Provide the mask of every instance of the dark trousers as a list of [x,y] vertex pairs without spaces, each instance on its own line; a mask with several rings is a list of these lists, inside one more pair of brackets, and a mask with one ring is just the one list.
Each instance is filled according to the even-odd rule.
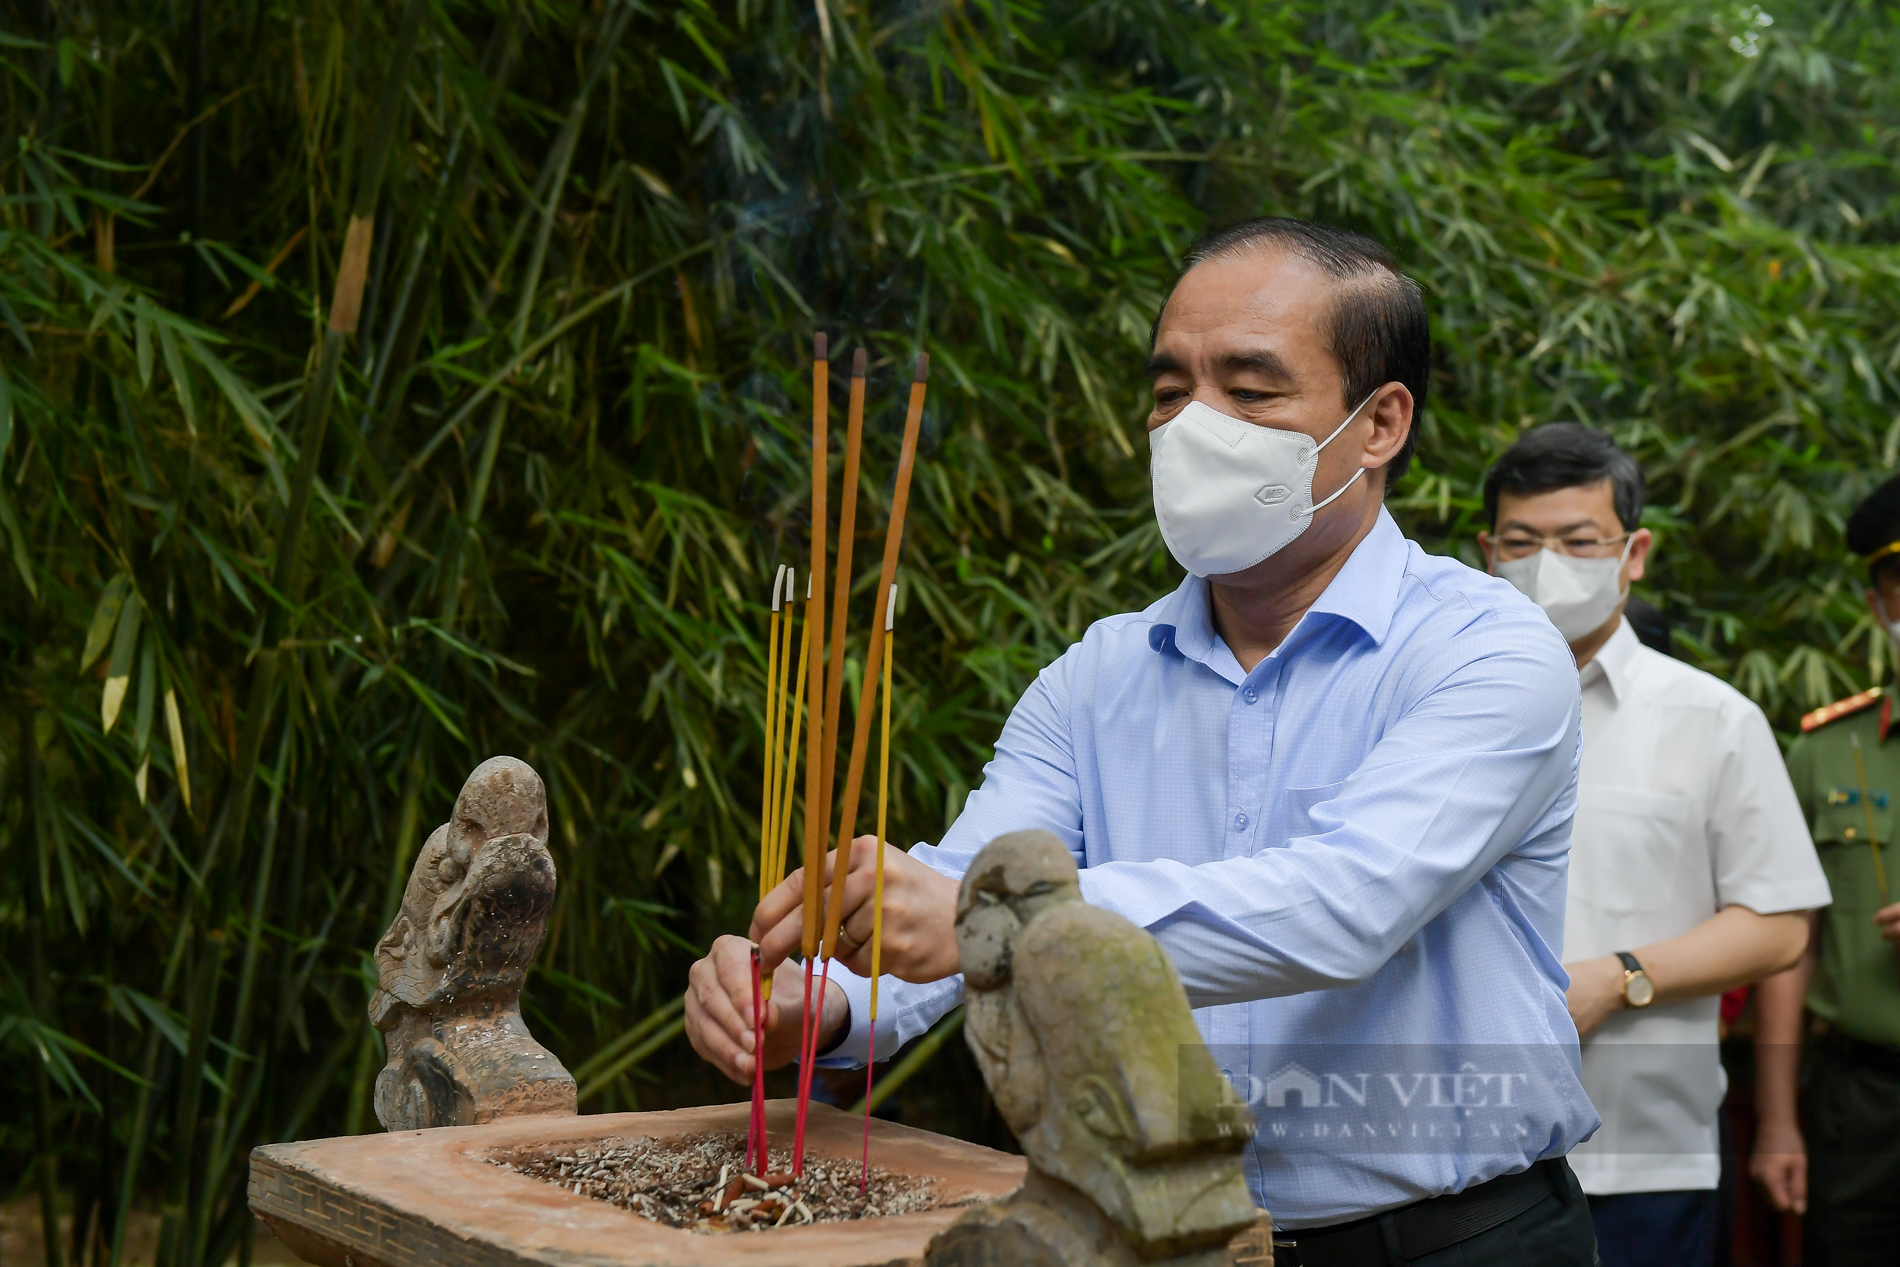
[[1841,1045],[1825,1044],[1809,1070],[1805,1111],[1806,1139],[1809,1155],[1809,1207],[1803,1223],[1805,1267],[1889,1267],[1900,1260],[1900,1067],[1882,1068]]
[[1590,1196],[1589,1201],[1602,1267],[1650,1267],[1664,1263],[1672,1267],[1714,1267],[1718,1200],[1716,1189]]
[[[1404,1267],[1595,1267],[1597,1257],[1588,1201],[1567,1164],[1560,1166],[1563,1193],[1554,1192],[1524,1212],[1491,1229],[1444,1249],[1407,1260]],[[1276,1264],[1286,1262],[1298,1267],[1297,1253],[1276,1254]]]

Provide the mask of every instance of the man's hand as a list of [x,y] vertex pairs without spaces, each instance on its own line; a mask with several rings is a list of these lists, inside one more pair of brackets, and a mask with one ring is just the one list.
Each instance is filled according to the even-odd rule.
[[1882,937],[1891,944],[1900,946],[1900,903],[1893,903],[1875,912],[1873,919]]
[[[881,971],[907,981],[925,983],[951,976],[960,969],[954,928],[958,882],[935,871],[891,845],[886,845]],[[871,975],[872,902],[878,844],[875,837],[867,834],[852,841],[844,882],[843,921],[846,937],[839,960],[859,975]],[[796,869],[758,904],[748,935],[761,946],[766,971],[802,948],[804,872]],[[826,860],[827,879],[837,861],[835,850]],[[829,884],[821,900],[830,901]]]
[[1581,1039],[1586,1037],[1627,1004],[1624,995],[1624,969],[1620,960],[1613,955],[1565,964],[1572,979],[1566,995],[1568,1009]]
[[[737,1083],[748,1086],[753,1081],[755,1040],[751,967],[751,943],[739,937],[723,936],[716,940],[709,955],[692,965],[685,1000],[686,1032],[695,1051]],[[802,967],[782,958],[773,975],[772,997],[765,1003],[765,1068],[770,1069],[786,1064],[796,1056],[804,1004]],[[830,982],[822,1006],[818,1049],[825,1050],[848,1017],[848,1005],[841,986]]]
[[1750,1173],[1762,1185],[1775,1209],[1779,1211],[1805,1214],[1807,1206],[1807,1157],[1803,1138],[1796,1122],[1790,1120],[1781,1122],[1762,1121],[1750,1162]]
[[[747,938],[719,937],[709,955],[692,966],[685,1001],[686,1032],[696,1052],[736,1082],[749,1085],[753,1077],[755,1041],[752,1012],[751,946],[760,945],[762,971],[773,978],[772,998],[766,1004],[765,1068],[777,1068],[796,1057],[803,1005],[803,970],[790,957],[800,952],[803,934],[804,871],[799,867],[770,892],[757,906]],[[880,968],[886,973],[913,982],[937,981],[960,970],[954,927],[958,881],[943,876],[890,845],[885,846],[884,912]],[[837,960],[860,975],[870,975],[877,840],[868,834],[853,840],[845,873],[843,908],[846,939]],[[823,1003],[818,1049],[825,1050],[848,1018],[848,1006],[841,986],[831,981]],[[835,850],[826,860],[827,879],[838,860]],[[829,902],[829,883],[820,899]]]

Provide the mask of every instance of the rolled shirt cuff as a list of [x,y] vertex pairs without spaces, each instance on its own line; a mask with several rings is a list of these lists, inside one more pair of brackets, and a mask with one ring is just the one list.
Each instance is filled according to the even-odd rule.
[[[886,975],[880,981],[875,1046],[878,1057],[888,1060],[905,1044],[927,1032],[934,1024],[963,1000],[963,978],[960,974],[921,986]],[[814,1062],[818,1068],[862,1068],[871,1056],[870,980],[834,961],[831,980],[843,989],[848,1005],[850,1021],[842,1040]]]

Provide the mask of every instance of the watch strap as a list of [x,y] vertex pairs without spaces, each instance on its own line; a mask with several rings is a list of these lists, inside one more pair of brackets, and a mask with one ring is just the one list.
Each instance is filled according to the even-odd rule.
[[1625,951],[1614,952],[1627,972],[1644,972],[1643,966],[1632,953]]

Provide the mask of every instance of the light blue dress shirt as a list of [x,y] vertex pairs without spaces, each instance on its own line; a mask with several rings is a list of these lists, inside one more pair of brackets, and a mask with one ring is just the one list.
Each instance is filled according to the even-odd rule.
[[[1010,715],[979,787],[938,846],[918,845],[911,854],[948,876],[960,876],[986,842],[1009,830],[1049,828],[1075,852],[1084,898],[1151,931],[1171,955],[1214,1055],[1263,1117],[1246,1162],[1256,1198],[1286,1228],[1321,1226],[1453,1191],[1567,1152],[1598,1126],[1578,1079],[1578,1038],[1565,1006],[1562,924],[1580,737],[1580,689],[1572,654],[1540,610],[1505,582],[1419,549],[1382,510],[1376,526],[1280,647],[1246,673],[1212,625],[1207,582],[1193,577],[1145,611],[1106,618],[1041,673]],[[880,987],[877,1050],[891,1054],[962,1000],[961,978],[918,986],[886,977]],[[855,1020],[824,1064],[864,1063],[869,981],[838,969]],[[1275,1089],[1323,1080],[1327,1109],[1314,1108],[1315,1089],[1276,1105]],[[1510,1104],[1501,1118],[1456,1105]],[[1520,1072],[1481,1081],[1500,1061]]]

